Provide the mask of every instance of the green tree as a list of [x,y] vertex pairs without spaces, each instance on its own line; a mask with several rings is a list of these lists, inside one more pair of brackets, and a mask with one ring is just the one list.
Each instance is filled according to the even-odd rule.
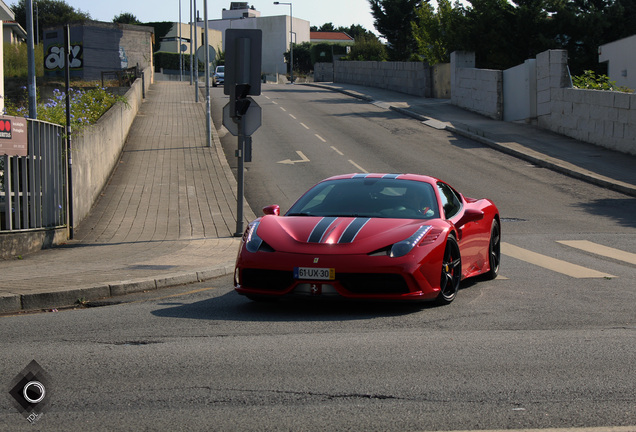
[[390,61],[404,61],[409,59],[413,54],[417,52],[417,43],[412,31],[412,26],[417,17],[416,11],[424,2],[421,0],[368,0],[371,7],[375,27],[380,35],[387,39],[387,49]]
[[122,13],[118,15],[116,15],[113,19],[113,23],[128,24],[141,24],[141,23],[136,17],[136,16],[131,13]]
[[[309,42],[304,42],[300,44],[293,44],[294,56],[294,71],[303,74],[307,74],[313,69],[313,65],[311,61],[311,50],[312,44]],[[284,57],[289,69],[290,59],[290,50],[284,53]]]
[[347,27],[339,27],[338,30],[346,33],[354,39],[354,40],[360,36],[373,36],[377,38],[374,33],[368,30],[361,25],[352,24],[351,26]]
[[[91,19],[89,14],[76,9],[69,5],[63,0],[37,0],[39,28],[39,40],[42,40],[43,29],[46,27],[51,27],[80,22],[84,22]],[[17,4],[11,6],[17,22],[26,30],[27,29],[26,16],[26,0],[19,0]],[[35,19],[35,11],[34,13],[34,21]],[[34,29],[36,27],[34,22]]]
[[484,68],[503,69],[516,65],[515,61],[510,58],[516,55],[513,39],[515,33],[514,22],[514,7],[506,0],[470,0],[473,7],[468,7],[466,11],[467,25],[467,33],[463,36],[467,39],[461,40],[464,50],[475,52],[477,67]]
[[347,55],[346,60],[359,61],[386,61],[388,57],[386,47],[375,35],[360,35],[355,39],[355,43],[352,47],[350,53]]
[[462,33],[467,26],[465,14],[465,10],[459,1],[452,6],[449,0],[439,0],[437,11],[428,3],[422,4],[416,11],[417,17],[413,25],[413,33],[418,46],[418,52],[429,64],[446,63],[450,61],[450,52],[463,49],[461,41],[466,38]]
[[569,59],[568,63],[573,74],[580,74],[587,70],[593,70],[600,73],[604,73],[605,65],[598,64],[598,46],[632,35],[635,27],[627,27],[636,23],[636,9],[633,0],[552,0],[549,6],[552,16],[549,22],[549,27],[557,47],[568,50]]

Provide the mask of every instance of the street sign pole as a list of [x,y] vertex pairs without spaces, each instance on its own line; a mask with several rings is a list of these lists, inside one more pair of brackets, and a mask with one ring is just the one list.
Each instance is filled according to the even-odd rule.
[[[243,236],[244,204],[244,163],[251,160],[251,133],[260,126],[261,116],[260,107],[247,95],[261,95],[262,30],[227,29],[225,33],[226,59],[224,93],[230,96],[229,102],[224,108],[224,117],[223,122],[231,133],[238,136],[236,155],[238,160],[237,175],[237,204],[235,237]],[[245,151],[249,147],[249,156]]]
[[245,134],[244,121],[242,117],[238,117],[237,121],[239,133],[238,136],[238,148],[236,154],[238,161],[237,184],[237,210],[236,231],[234,235],[236,237],[241,237],[243,233],[244,203],[244,164]]

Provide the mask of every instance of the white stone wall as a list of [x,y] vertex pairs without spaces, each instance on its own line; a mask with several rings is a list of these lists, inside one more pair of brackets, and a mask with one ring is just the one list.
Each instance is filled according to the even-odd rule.
[[385,89],[425,97],[431,97],[431,68],[422,62],[387,62],[365,61],[337,61],[335,65],[335,71],[334,82],[346,83]]
[[503,72],[498,70],[476,69],[474,53],[462,52],[454,52],[451,56],[451,102],[459,107],[499,120],[503,119]]
[[567,67],[567,52],[563,50],[551,50],[537,55],[537,100],[538,126],[586,142],[625,153],[636,155],[636,94],[607,91],[577,89],[571,87]]

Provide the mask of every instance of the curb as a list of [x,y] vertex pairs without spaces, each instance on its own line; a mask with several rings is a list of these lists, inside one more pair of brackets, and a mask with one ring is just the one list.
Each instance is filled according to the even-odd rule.
[[62,291],[53,291],[34,294],[10,295],[3,295],[0,299],[0,313],[8,314],[21,312],[72,306],[80,303],[133,293],[156,290],[164,288],[202,282],[234,273],[234,263],[229,263],[197,271],[167,274],[152,278],[144,278],[103,284]]

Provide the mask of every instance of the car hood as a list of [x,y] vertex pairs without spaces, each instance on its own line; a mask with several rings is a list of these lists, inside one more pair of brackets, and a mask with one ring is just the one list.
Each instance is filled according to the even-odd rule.
[[268,215],[261,218],[257,231],[258,236],[276,251],[295,253],[352,254],[369,253],[406,239],[413,234],[423,225],[431,225],[437,233],[448,225],[440,220],[372,218],[358,217],[320,217],[298,216],[278,216]]

